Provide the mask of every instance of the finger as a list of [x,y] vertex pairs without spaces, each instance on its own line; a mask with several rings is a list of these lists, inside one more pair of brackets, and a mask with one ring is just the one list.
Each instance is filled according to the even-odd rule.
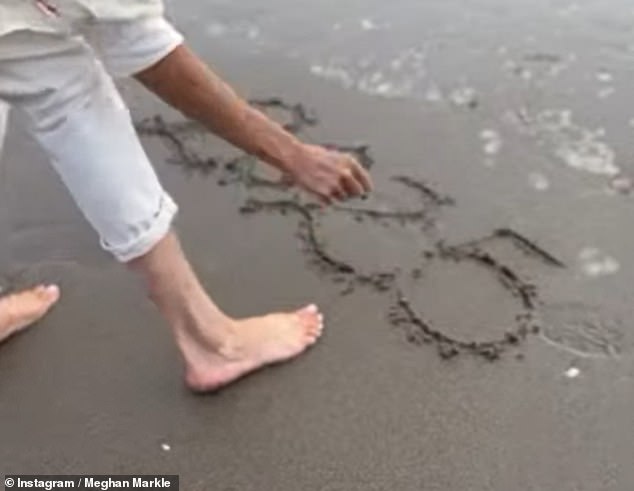
[[372,191],[373,187],[372,181],[370,175],[367,170],[357,163],[353,168],[353,173],[357,181],[363,186],[364,192],[368,192]]
[[353,197],[358,196],[364,194],[365,191],[361,182],[356,179],[353,169],[350,167],[345,170],[341,178],[342,187],[343,187],[349,197]]
[[331,205],[333,204],[333,200],[327,191],[319,190],[309,190],[319,201],[323,208]]
[[317,196],[320,203],[322,207],[322,209],[330,206],[333,205],[333,200],[329,196],[325,195],[318,194]]
[[329,196],[335,200],[340,201],[344,201],[348,198],[348,194],[342,185],[339,184],[332,186]]

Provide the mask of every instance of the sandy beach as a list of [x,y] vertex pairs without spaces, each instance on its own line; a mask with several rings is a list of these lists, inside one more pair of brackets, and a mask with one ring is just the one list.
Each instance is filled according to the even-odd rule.
[[351,152],[372,172],[377,188],[372,196],[322,211],[303,195],[282,186],[261,164],[188,122],[128,80],[121,84],[146,150],[181,210],[176,227],[207,290],[230,315],[247,316],[317,302],[325,312],[328,332],[315,348],[294,363],[264,370],[216,394],[196,397],[183,387],[180,362],[166,326],[131,275],[98,248],[97,239],[39,149],[11,118],[2,159],[2,203],[10,220],[0,245],[3,288],[18,288],[42,280],[59,282],[64,300],[37,326],[0,347],[0,471],[4,474],[180,474],[181,490],[434,491],[630,491],[634,485],[632,416],[634,372],[632,185],[634,46],[631,29],[634,11],[625,0],[611,6],[586,0],[574,3],[481,1],[473,2],[324,2],[314,5],[283,0],[240,3],[187,1],[170,3],[170,16],[197,51],[254,104],[306,140]]

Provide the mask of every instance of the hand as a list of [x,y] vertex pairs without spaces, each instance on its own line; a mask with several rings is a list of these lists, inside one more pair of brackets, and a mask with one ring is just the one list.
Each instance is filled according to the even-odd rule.
[[367,171],[350,155],[313,145],[303,145],[289,169],[289,177],[292,182],[317,197],[323,204],[328,205],[336,201],[343,201],[358,196],[364,195],[372,190],[372,181]]

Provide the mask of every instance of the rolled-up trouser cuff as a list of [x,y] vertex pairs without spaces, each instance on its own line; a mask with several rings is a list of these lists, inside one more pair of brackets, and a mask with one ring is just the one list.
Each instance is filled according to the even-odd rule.
[[161,196],[157,211],[153,217],[140,227],[135,237],[127,243],[114,245],[108,244],[105,240],[101,239],[101,246],[107,251],[114,255],[117,260],[121,262],[128,262],[143,256],[152,250],[156,244],[162,240],[169,232],[174,219],[178,212],[178,206],[168,194],[164,192]]
[[60,176],[84,215],[99,235],[101,245],[119,260],[126,262],[143,255],[166,235],[176,212],[176,206],[164,189],[135,131],[129,111],[110,76],[85,43],[72,39],[58,41],[67,48],[47,57],[3,62],[0,72],[0,98],[12,104],[28,130],[47,152],[53,166]]

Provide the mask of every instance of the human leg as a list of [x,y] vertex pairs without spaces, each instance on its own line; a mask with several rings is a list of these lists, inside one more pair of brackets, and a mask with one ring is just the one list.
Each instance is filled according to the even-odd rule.
[[[0,284],[0,344],[11,336],[40,320],[59,299],[60,293],[58,287],[54,285],[47,286],[41,285],[32,289],[6,295],[8,285]],[[7,187],[5,167],[2,163],[2,152],[8,121],[9,106],[3,102],[0,102],[0,242],[0,275],[8,270],[10,261],[8,240],[10,231],[9,213],[6,192]]]
[[[203,290],[170,229],[176,210],[176,205],[162,187],[136,135],[128,112],[111,79],[86,45],[72,43],[64,51],[31,64],[16,60],[5,65],[4,76],[0,81],[0,94],[11,98],[19,108],[28,129],[47,151],[54,166],[88,220],[99,234],[102,246],[144,278],[151,298],[168,321],[185,362],[187,386],[198,391],[213,390],[265,365],[286,360],[299,354],[316,341],[322,330],[322,319],[316,307],[310,306],[295,312],[275,314],[244,320],[233,319],[223,314]],[[24,86],[24,79],[35,83]]]

